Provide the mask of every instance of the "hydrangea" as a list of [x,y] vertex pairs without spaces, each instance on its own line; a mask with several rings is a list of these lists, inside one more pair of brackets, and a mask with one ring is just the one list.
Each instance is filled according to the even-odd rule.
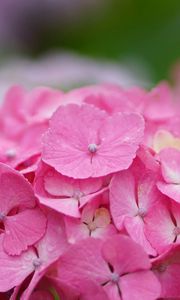
[[150,91],[137,87],[126,89],[111,85],[89,86],[66,92],[39,87],[27,93],[21,86],[14,86],[7,93],[0,110],[0,272],[0,299],[45,300],[59,299],[64,300],[140,300],[179,299],[180,293],[180,114],[177,94],[165,83],[161,83]]

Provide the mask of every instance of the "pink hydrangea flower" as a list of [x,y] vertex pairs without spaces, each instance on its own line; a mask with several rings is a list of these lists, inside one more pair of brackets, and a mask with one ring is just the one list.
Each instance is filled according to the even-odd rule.
[[9,165],[15,168],[24,164],[23,170],[29,167],[29,161],[33,158],[41,153],[41,137],[48,127],[48,120],[59,105],[60,103],[62,92],[57,91],[46,88],[38,88],[27,93],[21,86],[13,86],[7,93],[2,106],[0,109],[0,127],[1,131],[0,136],[0,161]]
[[3,237],[3,248],[8,254],[13,255],[19,255],[22,251],[27,250],[28,246],[30,246],[34,244],[43,237],[46,227],[46,218],[40,209],[36,206],[36,199],[34,195],[33,190],[29,183],[19,173],[8,167],[6,165],[0,164],[0,222],[2,231],[4,232]]
[[60,217],[55,214],[50,213],[48,216],[48,220],[47,229],[45,234],[43,238],[35,245],[24,252],[18,256],[10,256],[5,253],[2,246],[3,242],[3,233],[0,237],[0,271],[2,275],[0,279],[0,291],[3,292],[21,284],[27,276],[34,272],[33,276],[29,285],[21,297],[22,300],[28,299],[35,287],[50,265],[59,258],[59,257],[65,250],[67,246],[67,242],[65,233],[63,225],[63,221]]
[[60,104],[63,92],[44,87],[40,88],[36,88],[28,92],[24,90],[24,88],[20,86],[14,86],[8,90],[1,108],[0,111],[1,121],[0,123],[3,130],[7,136],[17,136],[24,128],[27,125],[38,122],[41,122],[49,119]]
[[130,239],[129,237],[121,235],[122,236],[116,235],[102,243],[101,240],[89,238],[78,243],[70,247],[65,254],[62,255],[59,261],[58,277],[80,291],[84,292],[84,288],[83,284],[84,280],[90,279],[98,283],[103,287],[110,299],[123,299],[128,300],[132,299],[132,294],[135,300],[143,299],[150,300],[157,299],[160,294],[160,284],[156,278],[150,270],[151,265],[148,257],[141,247]]
[[43,163],[42,162],[36,174],[35,183],[35,192],[41,204],[53,209],[66,215],[78,218],[81,214],[79,209],[85,205],[88,202],[102,193],[107,190],[107,185],[106,178],[101,178],[93,179],[95,178],[83,179],[75,179],[64,176],[59,173],[53,168]]
[[[151,172],[147,172],[144,168],[140,167],[137,175],[137,172],[133,172],[133,169],[117,173],[112,180],[110,187],[110,208],[113,220],[118,230],[122,230],[124,228],[126,229],[131,238],[142,246],[149,255],[155,255],[156,253],[155,249],[153,248],[145,234],[146,219],[150,211],[154,209],[158,204],[159,197],[161,196],[156,187],[156,181],[155,179],[156,175]],[[134,170],[137,171],[138,167],[136,164]]]
[[55,297],[65,300],[137,300],[178,299],[180,294],[179,262],[180,218],[180,122],[179,105],[174,103],[173,92],[166,83],[162,83],[149,92],[137,87],[126,90],[114,85],[91,86],[74,90],[64,94],[47,88],[38,88],[28,93],[20,87],[14,87],[8,92],[4,103],[0,109],[0,250],[0,298],[14,300],[35,300],[44,299],[51,300]]
[[96,108],[89,105],[85,105],[79,106],[74,104],[70,104],[65,107],[60,107],[53,116],[50,123],[50,127],[44,138],[44,145],[42,157],[43,161],[55,168],[56,170],[64,175],[76,178],[84,178],[104,176],[108,174],[128,168],[134,158],[143,135],[144,125],[143,119],[137,114],[115,114],[109,117],[106,113]]
[[106,200],[104,201],[102,197],[100,196],[83,207],[80,219],[76,219],[71,217],[66,217],[65,220],[66,231],[68,240],[72,244],[82,239],[84,239],[90,236],[96,238],[100,238],[105,239],[112,235],[116,233],[116,229],[112,223],[110,212],[107,205]]

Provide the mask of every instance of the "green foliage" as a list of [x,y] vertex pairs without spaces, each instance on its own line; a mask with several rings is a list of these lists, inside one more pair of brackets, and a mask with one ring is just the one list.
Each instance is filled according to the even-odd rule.
[[61,47],[67,49],[75,50],[81,53],[95,57],[102,57],[117,60],[132,58],[135,60],[144,62],[151,68],[154,81],[162,79],[168,75],[168,71],[170,67],[180,56],[180,0],[153,0],[149,1],[139,0],[112,0],[108,6],[104,13],[94,16],[94,18],[86,18],[80,23],[63,28],[59,28],[56,32],[50,32],[43,37],[39,51],[52,47],[56,48]]

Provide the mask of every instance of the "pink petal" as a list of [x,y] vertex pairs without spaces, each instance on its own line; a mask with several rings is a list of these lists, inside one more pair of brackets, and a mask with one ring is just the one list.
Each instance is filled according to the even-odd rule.
[[0,292],[5,292],[22,283],[22,282],[27,276],[33,272],[34,268],[33,264],[33,260],[37,258],[36,254],[35,253],[32,249],[27,250],[29,251],[24,252],[19,256],[10,256],[5,253],[3,249],[2,243],[3,241],[3,234],[1,234],[0,237],[0,274],[1,272],[0,281]]
[[169,148],[169,147],[173,148],[178,149],[180,150],[180,138],[174,136],[168,131],[161,129],[163,130],[159,130],[155,133],[153,141],[153,149],[158,153],[165,148]]
[[20,133],[23,128],[25,124],[25,119],[22,113],[23,100],[25,92],[23,88],[19,86],[13,86],[6,93],[0,113],[1,117],[1,121],[3,125],[3,132],[9,137],[16,137]]
[[[81,295],[82,300],[103,300],[110,300],[110,299],[105,291],[102,286],[98,285],[98,283],[94,281],[90,281],[86,280],[88,281],[83,281],[83,289],[84,293],[82,293],[82,297]],[[115,300],[114,297],[113,300]]]
[[132,294],[133,296],[133,300],[138,300],[142,299],[149,300],[155,300],[160,297],[161,287],[159,282],[155,276],[151,271],[140,271],[142,272],[137,272],[123,276],[120,279],[120,288],[122,292],[122,294],[123,300],[132,300]]
[[161,83],[160,85],[156,87],[145,96],[146,104],[144,111],[144,114],[146,118],[154,121],[158,121],[165,120],[175,115],[175,107],[173,102],[172,93],[169,87],[166,83]]
[[141,141],[143,136],[144,126],[144,122],[141,116],[137,114],[120,114],[120,113],[106,119],[101,127],[100,132],[100,139],[102,142],[96,156],[95,154],[92,161],[93,172],[92,177],[102,176],[108,174],[126,169],[130,166],[132,162],[136,155],[136,152]]
[[87,225],[83,224],[81,221],[81,220],[73,218],[66,217],[65,220],[66,230],[68,241],[71,244],[73,244],[81,240],[89,237],[90,232]]
[[79,209],[78,200],[74,198],[69,198],[61,199],[63,198],[55,199],[51,199],[40,197],[38,197],[41,204],[45,205],[46,207],[51,208],[56,211],[64,214],[67,215],[78,218],[80,215]]
[[41,143],[42,136],[47,129],[48,127],[48,123],[46,122],[42,122],[44,123],[39,123],[30,125],[23,131],[21,136],[18,141],[17,154],[13,160],[9,163],[14,167],[16,167],[20,164],[25,162],[32,157],[41,153],[42,147],[42,141]]
[[24,292],[21,298],[22,300],[26,300],[28,299],[42,277],[43,277],[47,270],[50,265],[59,258],[62,253],[64,252],[68,245],[65,233],[65,229],[63,221],[59,215],[51,211],[48,215],[48,219],[47,228],[46,232],[44,236],[38,243],[36,247],[38,253],[38,257],[40,264],[36,269],[28,287],[27,288]]
[[163,182],[159,182],[161,181],[157,182],[157,186],[160,191],[165,195],[171,198],[179,203],[180,203],[180,184],[170,184]]
[[109,299],[118,300],[122,300],[122,298],[119,291],[118,286],[117,284],[113,283],[109,283],[105,285],[104,288],[104,289],[109,297]]
[[79,208],[83,206],[88,202],[102,193],[107,189],[107,187],[103,188],[104,179],[102,178],[95,179],[93,178],[81,180],[70,178],[62,175],[52,168],[41,162],[36,173],[35,182],[34,187],[36,195],[42,204],[52,208],[66,215],[76,217],[80,217]]
[[99,239],[88,238],[81,241],[76,244],[71,246],[64,255],[61,256],[59,260],[58,277],[69,284],[77,288],[83,287],[83,281],[88,279],[96,282],[102,284],[108,281],[111,273],[110,270],[101,255],[101,251],[102,243]]
[[159,155],[160,157],[162,173],[163,177],[166,182],[166,183],[170,183],[179,184],[180,186],[180,151],[172,148],[168,148],[163,150],[162,150]]
[[93,231],[91,231],[91,237],[98,238],[105,240],[113,235],[117,234],[116,227],[115,229],[114,225],[110,224],[109,225],[103,228],[97,228]]
[[144,232],[144,229],[145,225],[143,219],[139,216],[135,216],[137,217],[129,218],[131,217],[126,217],[124,224],[127,231],[130,236],[136,243],[140,244],[149,255],[151,255],[155,256],[156,254],[156,252],[151,245],[148,240]]
[[180,278],[180,246],[174,244],[173,246],[161,255],[154,259],[153,262],[153,266],[152,268],[155,274],[159,280],[161,284],[161,297],[166,298],[171,298],[176,299],[180,294],[180,288],[179,284]]
[[12,209],[16,207],[26,207],[30,208],[35,206],[35,199],[31,185],[28,182],[25,178],[16,171],[5,165],[0,163],[0,181],[1,185],[0,192],[0,212],[3,213],[7,213]]
[[180,278],[180,264],[174,264],[167,266],[166,270],[161,272],[155,273],[159,280],[162,288],[161,297],[170,299],[168,298],[172,297],[174,299],[175,297],[179,297],[180,293],[180,284],[179,286]]
[[75,193],[80,192],[85,195],[93,193],[98,191],[102,186],[102,179],[100,178],[96,179],[92,178],[81,180],[75,180],[75,179],[64,176],[58,173],[54,170],[52,170],[44,176],[44,185],[47,192],[52,195],[57,196],[67,196],[71,197],[75,195]]
[[147,255],[144,251],[142,247],[133,241],[128,237],[124,235],[115,235],[111,238],[107,239],[108,240],[103,243],[102,253],[105,260],[112,265],[116,273],[120,274],[120,275],[124,273],[134,272],[138,270],[145,270],[150,268],[150,263],[149,259]]
[[112,180],[110,186],[110,208],[112,216],[112,217],[117,228],[120,229],[123,227],[123,222],[125,217],[128,216],[134,216],[138,213],[138,209],[135,197],[135,184],[134,179],[130,171],[124,171],[115,175]]
[[[58,171],[64,175],[76,178],[85,178],[89,177],[92,172],[91,160],[88,151],[88,145],[91,143],[98,143],[98,139],[99,139],[97,134],[98,130],[102,124],[102,121],[107,117],[105,113],[95,108],[88,105],[83,105],[81,108],[77,105],[71,104],[65,107],[60,107],[53,116],[52,120],[51,118],[50,128],[45,137],[44,140],[43,160],[48,164],[54,167]],[[74,115],[76,119],[76,122],[74,122]],[[54,140],[56,142],[54,145]]]
[[[136,114],[117,114],[110,117],[106,118],[106,114],[99,110],[88,105],[78,106],[79,105],[71,105],[59,108],[52,118],[49,130],[45,136],[44,141],[44,148],[42,157],[45,162],[53,167],[58,171],[64,175],[76,178],[100,177],[114,172],[128,168],[136,154],[136,151],[143,136],[144,124],[142,117]],[[92,156],[88,148],[90,144],[95,144],[98,148],[96,153]],[[77,122],[72,126],[74,115],[77,119]]]
[[156,181],[158,177],[159,174],[156,172],[144,171],[144,173],[143,175],[138,182],[138,191],[137,189],[138,197],[138,204],[139,210],[140,212],[143,211],[145,216],[146,214],[151,207],[156,205],[161,197],[161,192],[160,194],[156,186]]
[[48,221],[47,226],[46,232],[42,239],[40,240],[36,246],[37,250],[38,250],[38,254],[40,258],[43,262],[43,267],[47,268],[53,261],[57,260],[61,254],[65,251],[68,245],[67,239],[65,231],[65,225],[63,220],[61,216],[58,214],[54,212],[49,212],[47,216]]
[[28,93],[26,93],[26,104],[26,111],[25,113],[29,120],[30,121],[39,121],[43,120],[48,119],[52,116],[53,113],[58,107],[61,103],[62,93],[63,92],[44,87],[39,87],[41,88],[36,88],[31,91]]
[[30,246],[34,244],[44,235],[46,227],[46,219],[43,213],[37,208],[33,209],[28,209],[19,213],[16,215],[6,217],[4,222],[5,228],[5,233],[3,241],[3,246],[6,252],[10,255],[20,255],[22,251],[27,250],[28,246]]
[[152,246],[154,248],[160,253],[170,244],[175,240],[174,230],[175,226],[171,218],[170,207],[166,204],[167,199],[163,199],[162,204],[160,201],[158,205],[153,207],[146,217],[145,232],[145,234]]

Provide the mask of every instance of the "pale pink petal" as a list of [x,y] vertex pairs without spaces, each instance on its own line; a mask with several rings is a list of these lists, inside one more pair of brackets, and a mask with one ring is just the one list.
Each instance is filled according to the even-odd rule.
[[164,201],[153,207],[152,208],[147,215],[145,221],[146,219],[145,230],[145,234],[154,249],[155,248],[160,254],[168,245],[173,243],[175,239],[174,230],[175,226],[173,222],[171,217],[170,208],[167,204],[165,198]]
[[180,186],[180,151],[172,148],[168,148],[163,150],[162,150],[159,155],[160,157],[162,174],[164,179],[167,182],[165,183],[170,183],[179,184]]
[[8,163],[15,168],[16,167],[20,164],[24,163],[25,162],[34,156],[40,154],[42,149],[42,141],[41,143],[42,136],[47,129],[48,127],[48,123],[46,122],[42,122],[44,123],[39,123],[30,125],[26,128],[23,131],[20,138],[19,137],[17,148],[17,153],[13,159]]
[[117,231],[114,225],[110,224],[105,227],[103,228],[96,228],[95,230],[91,231],[91,237],[103,239],[105,240],[113,235],[117,234]]
[[103,188],[102,188],[98,191],[94,193],[84,196],[80,197],[79,202],[80,206],[79,204],[79,208],[85,207],[84,206],[85,204],[93,202],[97,199],[99,198],[99,196],[103,198],[108,192],[109,191],[108,186]]
[[160,283],[153,273],[154,272],[148,271],[140,271],[142,272],[137,272],[123,276],[120,279],[120,287],[122,294],[123,300],[132,300],[132,296],[133,296],[133,300],[138,300],[142,299],[147,300],[155,300],[160,297],[161,289]]
[[154,121],[158,121],[165,120],[175,115],[175,106],[173,102],[172,93],[167,83],[161,83],[160,85],[156,87],[147,94],[145,96],[146,106],[145,104],[144,114],[146,118]]
[[144,226],[145,228],[144,220],[139,216],[135,216],[137,217],[129,218],[131,217],[126,217],[125,220],[124,225],[128,233],[133,240],[137,243],[141,245],[148,254],[154,256],[156,255],[156,251],[155,250],[151,245],[148,240],[144,232]]
[[113,267],[115,272],[121,275],[121,274],[125,273],[134,272],[140,270],[145,270],[150,268],[150,262],[148,256],[145,252],[142,247],[133,241],[127,236],[123,235],[114,235],[113,237],[106,240],[103,244],[102,253],[105,260]]
[[78,192],[84,195],[93,193],[99,190],[102,186],[102,179],[100,178],[95,179],[91,178],[82,180],[75,180],[75,179],[64,176],[58,173],[55,170],[51,169],[50,170],[44,177],[44,185],[47,192],[52,195],[57,196],[67,196],[71,197],[74,196]]
[[51,168],[49,168],[49,172],[48,170],[44,175],[43,182],[44,180],[44,187],[47,193],[48,192],[50,195],[55,196],[63,196],[72,197],[74,188],[73,185],[73,179],[62,175]]
[[0,212],[6,214],[12,209],[16,207],[25,207],[30,208],[35,206],[35,197],[31,186],[25,178],[16,171],[12,169],[6,165],[0,163],[0,186],[1,184],[0,193]]
[[137,155],[146,168],[147,169],[155,173],[157,173],[159,170],[159,162],[156,160],[154,151],[150,148],[144,145],[140,145],[140,146],[137,152]]
[[158,153],[165,148],[170,148],[168,147],[174,148],[180,150],[180,138],[178,138],[174,136],[168,131],[161,129],[163,130],[159,130],[155,133],[153,141],[153,149]]
[[0,292],[5,292],[22,283],[23,280],[30,274],[34,271],[33,260],[37,258],[36,254],[35,253],[32,249],[27,250],[29,251],[24,252],[19,256],[10,256],[5,253],[3,249],[2,240],[3,242],[3,235],[4,234],[0,235],[0,275],[1,273],[0,280]]
[[64,214],[67,215],[78,218],[80,215],[79,209],[78,200],[74,198],[70,198],[60,199],[62,198],[56,199],[51,199],[40,197],[38,197],[41,204],[45,205],[47,207],[51,208],[56,211]]
[[11,138],[17,137],[23,128],[25,124],[25,116],[23,116],[22,110],[23,104],[23,100],[25,93],[24,89],[22,87],[18,86],[12,86],[7,92],[5,96],[1,110],[0,109],[1,128],[6,135],[7,136]]
[[145,215],[152,206],[156,205],[161,197],[161,193],[158,190],[156,186],[156,182],[158,175],[157,171],[156,173],[148,171],[144,171],[144,173],[143,175],[138,182],[137,195],[138,193],[138,202],[139,212],[143,212],[144,214]]
[[111,182],[110,187],[110,209],[112,216],[114,222],[117,228],[120,229],[123,227],[123,222],[125,217],[128,216],[134,216],[138,213],[138,209],[135,196],[135,184],[133,176],[130,171],[122,171],[114,176]]
[[36,88],[26,94],[26,113],[25,111],[26,116],[30,122],[35,121],[39,121],[43,120],[48,119],[52,116],[53,113],[58,107],[61,103],[62,96],[63,94],[61,91],[48,88],[44,87],[39,87],[41,88]]
[[157,186],[160,191],[165,195],[171,198],[179,203],[180,203],[180,184],[168,184],[164,182],[157,182]]
[[3,241],[3,246],[6,252],[10,255],[20,255],[22,251],[27,250],[28,246],[35,244],[39,239],[43,237],[46,229],[46,218],[39,208],[33,209],[28,209],[19,213],[16,215],[6,217],[4,222],[5,228],[5,233]]

